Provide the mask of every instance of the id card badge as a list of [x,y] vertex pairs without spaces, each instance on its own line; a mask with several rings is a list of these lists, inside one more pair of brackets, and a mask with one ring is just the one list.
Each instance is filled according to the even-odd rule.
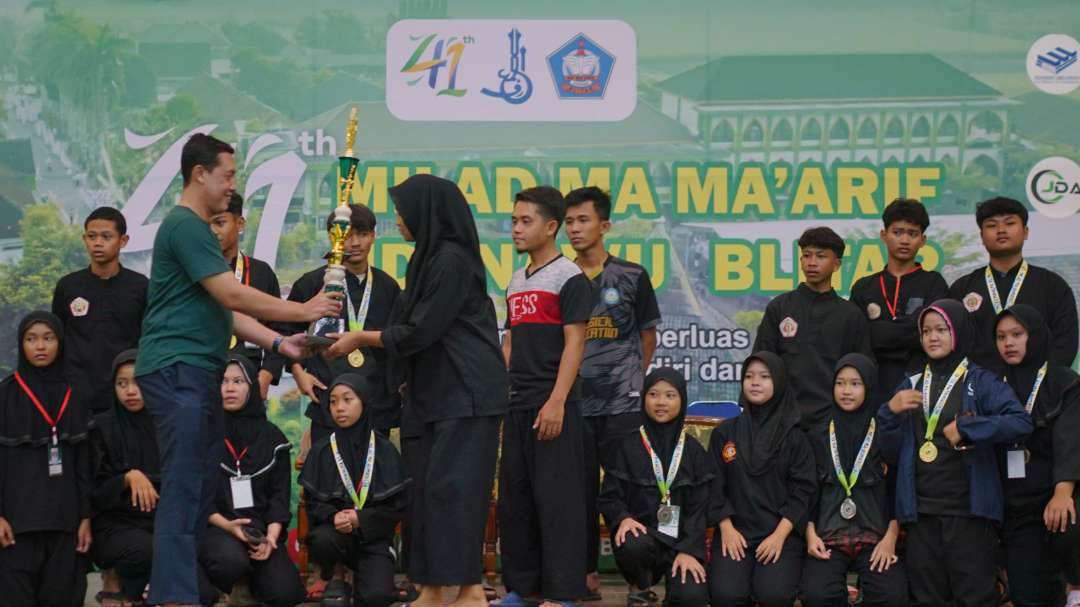
[[1015,448],[1007,450],[1007,479],[1022,479],[1026,477],[1025,452],[1023,449]]
[[251,476],[235,476],[230,478],[230,484],[233,507],[236,509],[250,508],[254,506],[253,496],[251,482]]
[[658,510],[658,531],[670,537],[674,538],[678,538],[680,515],[680,507],[676,505],[661,505]]
[[49,446],[48,453],[48,477],[58,477],[63,475],[63,469],[61,451],[59,445]]

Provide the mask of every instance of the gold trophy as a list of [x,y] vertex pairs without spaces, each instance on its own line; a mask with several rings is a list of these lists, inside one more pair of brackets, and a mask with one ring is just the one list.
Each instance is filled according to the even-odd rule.
[[[338,293],[344,298],[346,287],[345,270],[343,263],[345,256],[345,242],[351,223],[351,210],[349,206],[359,160],[354,155],[353,149],[357,128],[357,108],[353,107],[350,112],[345,135],[346,149],[343,155],[338,157],[338,200],[329,234],[331,249],[327,255],[328,265],[324,275],[325,292]],[[343,333],[347,330],[345,320],[339,316],[329,316],[313,321],[307,332],[308,344],[314,346],[327,346],[333,343],[333,339],[325,336],[330,333]]]

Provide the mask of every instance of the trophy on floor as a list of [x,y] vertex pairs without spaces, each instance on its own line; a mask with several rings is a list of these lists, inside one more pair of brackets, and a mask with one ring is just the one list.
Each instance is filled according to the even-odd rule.
[[[355,157],[353,149],[357,127],[357,108],[353,107],[350,112],[345,134],[346,150],[338,159],[337,204],[329,233],[331,250],[325,257],[329,260],[324,276],[325,290],[330,293],[337,292],[344,296],[346,288],[346,276],[343,264],[345,257],[345,242],[351,223],[351,210],[349,206],[359,160]],[[327,346],[333,343],[333,339],[325,336],[331,333],[344,333],[347,325],[341,316],[329,316],[313,321],[307,332],[307,343],[312,346]]]

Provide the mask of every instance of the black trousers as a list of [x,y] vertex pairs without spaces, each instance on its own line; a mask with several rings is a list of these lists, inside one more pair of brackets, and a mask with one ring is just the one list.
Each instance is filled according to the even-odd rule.
[[425,585],[451,586],[481,584],[483,575],[483,541],[493,482],[498,446],[498,415],[444,420],[423,424],[423,436],[418,439],[416,461],[423,467],[413,479],[413,494],[409,565],[408,575],[412,582]]
[[120,579],[122,592],[125,597],[139,601],[150,577],[153,553],[153,536],[152,523],[148,520],[143,524],[113,520],[105,521],[99,516],[92,521],[93,541],[91,547],[91,555],[94,562],[101,569],[114,569]]
[[903,561],[898,561],[883,572],[871,571],[872,547],[866,547],[853,558],[835,548],[831,549],[831,557],[827,560],[820,560],[809,555],[805,557],[800,587],[802,606],[807,607],[845,607],[849,605],[847,589],[847,573],[852,572],[857,573],[862,595],[861,605],[868,607],[900,607],[908,605],[908,581]]
[[[408,484],[405,490],[409,496],[407,516],[401,521],[401,549],[400,558],[403,569],[406,573],[411,570],[410,559],[412,554],[413,528],[412,522],[415,518],[414,505],[416,501],[415,482]],[[425,463],[419,459],[422,454],[419,437],[406,436],[403,431],[401,438],[401,452],[403,463],[411,479],[418,479],[425,467]]]
[[1049,533],[1041,517],[1032,516],[1022,521],[1007,521],[1002,531],[1002,540],[1011,601],[1015,607],[1059,606],[1065,602],[1065,581],[1080,585],[1080,525],[1069,524],[1065,533]]
[[685,583],[678,577],[671,577],[671,569],[676,553],[650,535],[644,534],[636,537],[628,533],[626,539],[622,546],[613,546],[613,552],[618,568],[629,584],[643,591],[664,578],[666,591],[664,605],[668,607],[705,607],[709,602],[708,587],[706,583],[696,583],[689,574]]
[[996,584],[998,538],[995,524],[988,519],[973,517],[939,516],[920,514],[917,522],[905,525],[907,533],[905,560],[909,579],[911,604],[915,606],[932,606],[979,607],[996,606],[1000,599]]
[[609,416],[583,417],[585,497],[586,501],[586,568],[589,573],[598,571],[600,536],[599,512],[597,506],[597,501],[601,479],[600,474],[602,463],[607,452],[626,435],[637,432],[641,424],[641,415],[639,411]]
[[326,577],[336,564],[341,564],[354,572],[353,607],[387,607],[398,600],[394,582],[394,554],[388,541],[363,542],[357,535],[339,533],[330,523],[315,527],[309,533],[307,539],[309,554],[314,562],[318,564]]
[[523,596],[539,596],[554,600],[573,600],[585,594],[585,508],[583,469],[582,417],[577,402],[566,402],[561,434],[553,440],[539,441],[532,426],[539,410],[511,410],[504,419],[502,459],[500,463],[498,513],[503,576],[505,587]]
[[[795,601],[802,571],[806,545],[800,536],[789,535],[785,542],[778,562],[765,565],[758,563],[753,554],[760,542],[750,543],[742,560],[738,561],[722,556],[718,542],[714,544],[712,559],[708,572],[708,580],[710,591],[710,602],[713,607],[751,607],[756,604],[761,607],[791,607]],[[714,537],[719,537],[719,530]]]
[[292,607],[304,601],[306,593],[296,566],[289,557],[284,537],[266,560],[260,561],[251,559],[246,544],[217,527],[210,527],[205,533],[200,546],[200,562],[207,577],[215,587],[228,594],[237,582],[246,577],[253,597],[259,602],[274,607]]
[[82,607],[87,589],[86,571],[87,561],[86,556],[76,553],[76,533],[49,531],[21,533],[15,535],[15,544],[0,550],[0,602],[7,607]]

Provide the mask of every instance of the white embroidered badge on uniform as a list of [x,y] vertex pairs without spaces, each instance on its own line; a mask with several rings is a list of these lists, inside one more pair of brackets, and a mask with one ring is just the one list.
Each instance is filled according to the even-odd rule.
[[980,308],[983,300],[982,296],[976,292],[971,292],[963,298],[963,303],[966,309],[970,312],[974,312]]
[[787,317],[779,324],[779,329],[782,336],[788,338],[794,337],[797,333],[798,329],[798,323],[791,317]]
[[69,306],[72,316],[77,317],[85,316],[89,310],[89,303],[84,297],[77,297],[71,301]]
[[869,303],[867,306],[867,315],[870,320],[877,320],[881,315],[881,308],[878,304],[874,303]]

